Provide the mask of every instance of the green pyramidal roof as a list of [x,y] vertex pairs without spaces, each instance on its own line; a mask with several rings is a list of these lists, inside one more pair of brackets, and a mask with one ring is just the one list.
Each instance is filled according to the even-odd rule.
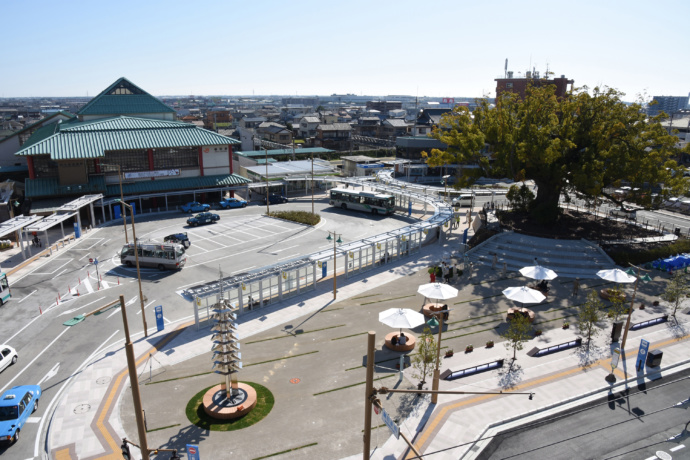
[[152,113],[174,113],[174,110],[160,101],[125,78],[123,76],[107,88],[79,110],[78,115],[102,115],[106,116],[119,115],[130,115]]
[[52,160],[65,160],[103,157],[106,151],[115,150],[182,147],[239,144],[237,140],[182,122],[120,116],[106,119],[81,122],[73,119],[62,123],[51,124],[36,131],[15,156],[28,156],[49,154]]

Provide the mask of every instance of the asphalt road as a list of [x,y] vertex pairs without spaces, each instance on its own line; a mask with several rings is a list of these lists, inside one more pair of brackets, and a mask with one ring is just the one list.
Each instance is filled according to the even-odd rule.
[[[120,266],[118,254],[125,240],[122,225],[112,225],[88,232],[67,248],[35,262],[21,275],[10,280],[13,297],[0,311],[0,341],[18,349],[19,362],[0,373],[0,391],[19,385],[40,383],[44,392],[39,408],[21,432],[21,441],[8,448],[13,458],[24,459],[36,458],[43,451],[50,414],[61,392],[97,349],[124,340],[120,309],[115,307],[71,327],[62,326],[64,321],[93,310],[123,295],[126,301],[131,335],[134,339],[144,333],[135,268]],[[166,214],[139,216],[136,222],[137,238],[161,241],[166,234],[187,231],[192,242],[186,266],[180,271],[161,272],[154,268],[142,268],[142,286],[148,329],[155,328],[153,307],[163,305],[166,323],[193,315],[191,303],[175,293],[185,286],[217,279],[220,267],[225,276],[276,263],[330,247],[327,230],[337,230],[347,242],[406,226],[411,220],[403,216],[375,217],[365,213],[355,213],[333,208],[322,198],[316,202],[316,211],[322,215],[322,222],[314,228],[265,217],[265,206],[217,211],[221,217],[220,222],[194,228],[186,227],[187,214]],[[271,207],[272,210],[286,209],[311,210],[311,199],[305,199]],[[88,262],[92,257],[99,260],[98,269]],[[0,447],[0,454],[5,453],[6,447]]]
[[690,435],[688,431],[690,400],[688,390],[690,370],[657,381],[644,387],[632,387],[629,391],[610,394],[608,398],[577,410],[573,413],[540,421],[526,429],[516,429],[512,435],[500,436],[489,449],[500,443],[489,459],[532,459],[536,458],[561,459],[637,459],[664,458],[659,452],[664,452],[670,456],[665,458],[690,458]]

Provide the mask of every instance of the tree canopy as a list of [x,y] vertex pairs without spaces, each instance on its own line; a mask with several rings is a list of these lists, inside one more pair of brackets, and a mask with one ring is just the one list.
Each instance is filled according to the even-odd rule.
[[457,183],[462,186],[482,175],[493,177],[507,177],[516,181],[533,180],[538,192],[529,212],[546,223],[558,217],[558,200],[562,193],[574,193],[590,202],[603,196],[620,205],[622,198],[611,193],[611,188],[627,183],[634,191],[626,199],[635,201],[642,205],[652,205],[652,193],[658,193],[660,200],[665,194],[685,192],[686,186],[682,175],[675,172],[678,168],[675,159],[679,153],[676,137],[667,133],[659,118],[648,120],[639,104],[626,104],[621,99],[622,93],[610,88],[578,89],[561,98],[556,97],[554,85],[528,88],[524,100],[513,93],[503,93],[494,106],[486,100],[479,100],[477,108],[471,113],[467,107],[457,107],[445,116],[430,136],[448,145],[446,152],[435,149],[426,155],[428,165],[437,166],[453,163],[479,164],[479,169],[467,169]]

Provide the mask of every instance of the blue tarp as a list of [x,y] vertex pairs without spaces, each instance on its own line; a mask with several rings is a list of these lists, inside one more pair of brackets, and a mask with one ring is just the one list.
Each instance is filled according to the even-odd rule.
[[681,254],[683,255],[678,255],[664,259],[659,259],[653,263],[653,267],[659,269],[666,270],[670,269],[674,270],[689,266],[690,266],[690,255],[686,254]]

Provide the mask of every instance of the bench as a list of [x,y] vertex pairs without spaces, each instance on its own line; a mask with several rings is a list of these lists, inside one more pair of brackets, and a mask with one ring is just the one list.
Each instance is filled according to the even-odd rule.
[[517,307],[512,307],[507,310],[507,321],[512,320],[515,315],[520,314],[528,318],[530,323],[534,322],[535,318],[535,312],[529,309],[522,307],[521,308]]
[[433,303],[428,303],[423,306],[422,311],[425,317],[435,316],[435,313],[442,310],[447,310],[448,308],[447,304]]
[[407,340],[404,345],[392,345],[392,339],[395,335],[399,337],[399,332],[392,332],[387,334],[385,338],[385,346],[389,349],[394,351],[401,352],[410,351],[414,349],[416,342],[416,337],[410,333],[404,333]]
[[456,371],[452,371],[448,369],[441,373],[440,378],[444,380],[453,380],[464,377],[476,374],[503,367],[504,359],[500,358],[495,360],[488,363],[482,364],[472,367]]
[[544,348],[535,347],[526,354],[531,357],[540,357],[549,354],[574,348],[580,347],[582,344],[582,338],[578,338],[570,341],[555,345]]
[[668,315],[663,315],[663,316],[655,318],[641,322],[630,325],[630,330],[636,330],[648,327],[668,321]]

